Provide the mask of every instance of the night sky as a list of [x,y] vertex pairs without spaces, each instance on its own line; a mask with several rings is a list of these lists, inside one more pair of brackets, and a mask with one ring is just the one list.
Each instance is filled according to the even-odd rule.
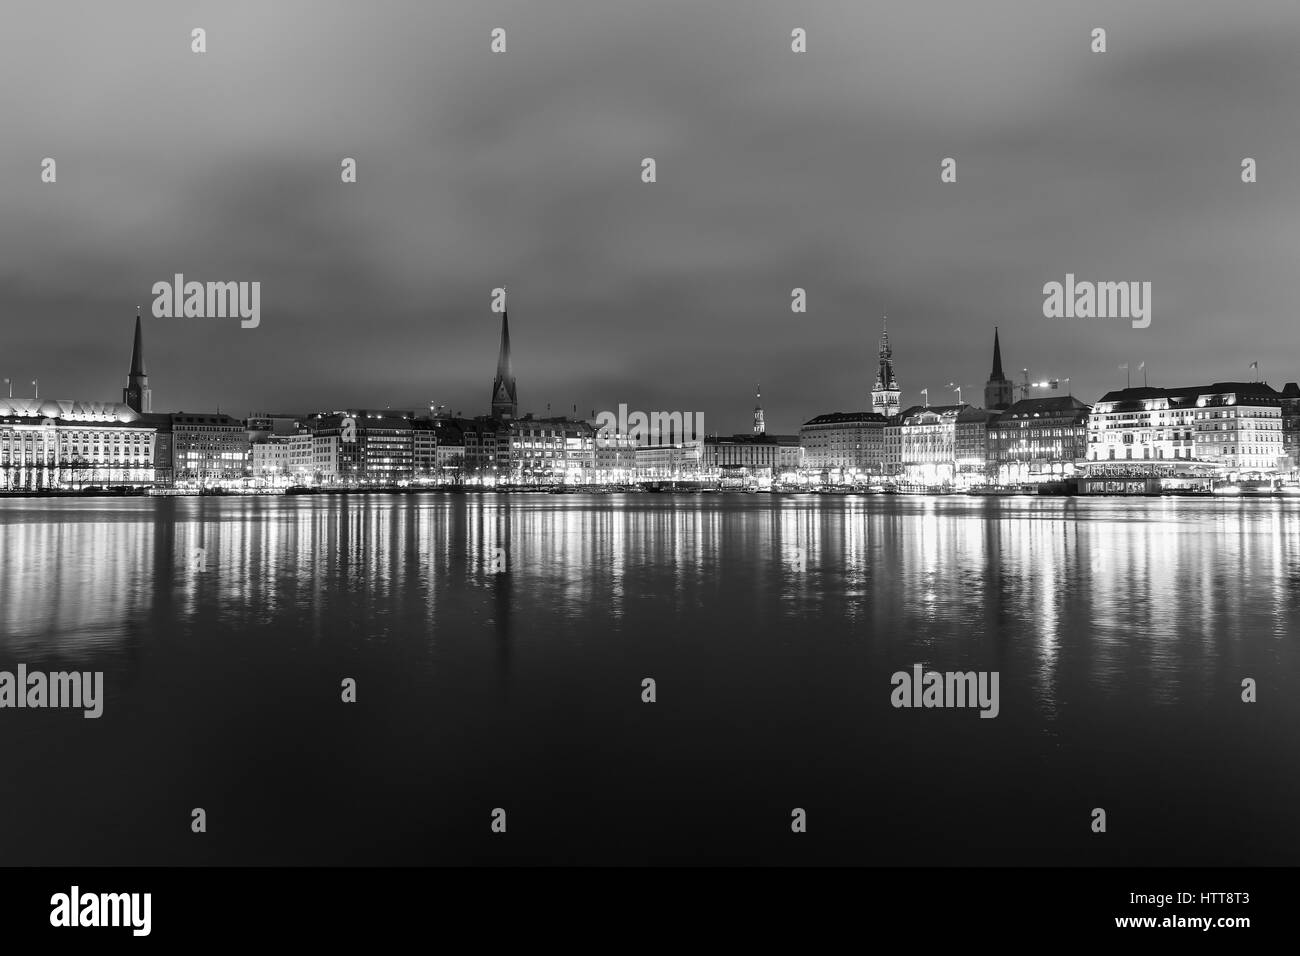
[[[617,409],[704,411],[708,431],[747,431],[756,383],[762,382],[769,431],[790,432],[815,413],[868,408],[881,315],[887,312],[904,403],[944,401],[949,381],[980,403],[996,323],[1009,376],[1070,377],[1072,392],[1089,402],[1126,381],[1119,364],[1146,361],[1153,386],[1251,378],[1250,363],[1275,387],[1300,377],[1295,284],[1300,238],[1300,2],[813,2],[315,2],[8,3],[0,46],[0,374],[50,397],[117,401],[126,379],[135,306],[142,305],[154,410],[307,411],[354,406],[424,409],[432,399],[472,415],[488,411],[500,318],[489,311],[491,288],[507,285],[521,412]],[[1153,283],[1152,326],[1140,331],[1124,320],[1044,319],[1042,286],[1070,272],[1082,279]],[[178,272],[197,280],[262,282],[262,325],[242,330],[237,319],[153,319],[151,285]],[[808,289],[808,314],[790,313],[790,289]],[[342,157],[358,160],[358,183],[340,183]],[[491,28],[507,29],[507,53],[489,53]],[[1094,26],[1108,29],[1108,53],[1089,51]],[[1241,183],[1240,161],[1258,160],[1259,183]],[[789,51],[794,26],[808,30],[808,53]],[[940,160],[957,159],[957,183],[940,183]],[[194,26],[207,29],[207,54],[189,51]],[[655,157],[659,182],[642,184],[640,161]],[[40,163],[55,158],[58,183],[41,183]]]

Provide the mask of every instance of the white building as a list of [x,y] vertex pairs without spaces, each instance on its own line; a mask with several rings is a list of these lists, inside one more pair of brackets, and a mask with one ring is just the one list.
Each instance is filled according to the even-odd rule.
[[1276,474],[1285,455],[1283,436],[1282,395],[1264,383],[1226,383],[1186,388],[1130,388],[1107,393],[1094,407],[1088,423],[1088,461],[1196,461],[1216,464],[1227,477]]
[[52,400],[0,398],[0,490],[73,489],[90,486],[150,486],[156,483],[156,427],[145,423],[144,416],[125,404]]

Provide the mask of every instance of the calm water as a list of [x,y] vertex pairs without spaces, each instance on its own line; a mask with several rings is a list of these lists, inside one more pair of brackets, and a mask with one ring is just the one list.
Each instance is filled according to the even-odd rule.
[[[1068,863],[1201,864],[1300,863],[1300,653],[1300,502],[1093,499],[845,498],[746,496],[471,496],[0,501],[0,668],[104,670],[107,702],[98,722],[68,711],[0,710],[0,862],[6,864],[647,862],[937,864]],[[980,720],[975,710],[892,709],[890,675],[919,661],[934,669],[1000,671],[1001,716]],[[190,833],[191,808],[207,809],[208,834]],[[1259,703],[1240,702],[1242,677],[1258,680]],[[808,810],[808,833],[790,833],[791,808]],[[1108,833],[1090,833],[1091,808],[1108,810]],[[507,835],[490,833],[492,808],[507,809]],[[340,702],[342,678],[357,679],[358,703]],[[641,678],[657,680],[658,702],[641,703]],[[506,550],[507,574],[487,568],[495,547]],[[206,570],[190,569],[195,547],[206,549]]]

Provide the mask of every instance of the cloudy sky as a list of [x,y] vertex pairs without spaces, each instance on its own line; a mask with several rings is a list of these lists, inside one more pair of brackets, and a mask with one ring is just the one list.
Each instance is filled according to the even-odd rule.
[[[789,431],[816,413],[867,407],[881,314],[887,312],[905,404],[957,382],[977,401],[988,370],[993,326],[1000,325],[1008,374],[1065,378],[1086,401],[1125,383],[1119,364],[1146,361],[1152,385],[1249,378],[1252,360],[1275,386],[1300,377],[1295,281],[1300,243],[1300,5],[1291,0],[808,2],[591,0],[113,2],[11,5],[0,36],[0,374],[50,397],[116,400],[125,381],[135,306],[144,305],[147,357],[156,410],[307,411],[348,406],[423,408],[433,399],[473,415],[487,412],[500,318],[489,311],[491,288],[508,286],[521,410],[542,414],[617,408],[704,411],[709,431],[747,430],[755,382],[762,382],[770,430]],[[151,318],[151,285],[179,271],[190,279],[262,282],[262,325],[242,330],[237,320]],[[1099,281],[1151,281],[1154,304],[1148,330],[1121,320],[1044,319],[1042,286],[1069,273]],[[808,289],[808,314],[790,313],[792,287]],[[344,156],[357,158],[358,183],[339,182]],[[1090,53],[1090,30],[1106,27],[1108,52]],[[208,53],[190,52],[191,28],[207,29]],[[1258,160],[1259,183],[1240,182],[1244,156]],[[641,158],[656,158],[658,183],[640,182]],[[792,28],[808,30],[808,53],[790,52]],[[940,160],[957,159],[957,183],[940,183]],[[493,27],[507,30],[507,53],[488,51]],[[57,160],[57,184],[40,182],[42,158]]]

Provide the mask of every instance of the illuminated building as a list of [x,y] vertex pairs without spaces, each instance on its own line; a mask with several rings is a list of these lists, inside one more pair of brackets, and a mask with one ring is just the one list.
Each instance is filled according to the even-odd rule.
[[563,417],[536,419],[529,415],[510,423],[509,431],[510,467],[508,473],[512,480],[526,484],[543,483],[589,484],[595,480],[595,428],[591,423]]
[[154,464],[157,429],[127,404],[52,400],[0,398],[0,491],[24,491],[81,488],[91,486],[151,486],[159,483]]
[[170,415],[173,467],[175,483],[181,486],[233,486],[251,476],[251,456],[246,423],[225,414],[195,414],[181,412]]
[[839,472],[847,474],[878,475],[885,473],[885,430],[888,420],[882,415],[872,412],[837,412],[817,416],[800,427],[799,439],[803,454],[803,469],[814,472]]
[[1110,391],[1097,402],[1089,418],[1088,461],[1198,461],[1217,465],[1228,477],[1275,474],[1284,464],[1283,395],[1264,383],[1223,382],[1205,386],[1169,389],[1145,387]]
[[1002,485],[1042,482],[1074,476],[1077,463],[1087,458],[1089,406],[1070,395],[1023,399],[1002,412],[988,425],[988,454],[993,480]]
[[887,418],[898,414],[901,394],[899,389],[892,361],[892,350],[889,344],[886,320],[882,320],[882,330],[878,358],[878,371],[872,394],[872,411]]
[[324,484],[394,486],[408,484],[414,477],[413,412],[403,411],[354,409],[314,414],[305,422],[313,437],[313,456],[318,481]]
[[961,404],[915,407],[900,418],[901,456],[902,474],[906,483],[929,486],[952,485],[956,478],[956,428],[959,415],[971,406]]

